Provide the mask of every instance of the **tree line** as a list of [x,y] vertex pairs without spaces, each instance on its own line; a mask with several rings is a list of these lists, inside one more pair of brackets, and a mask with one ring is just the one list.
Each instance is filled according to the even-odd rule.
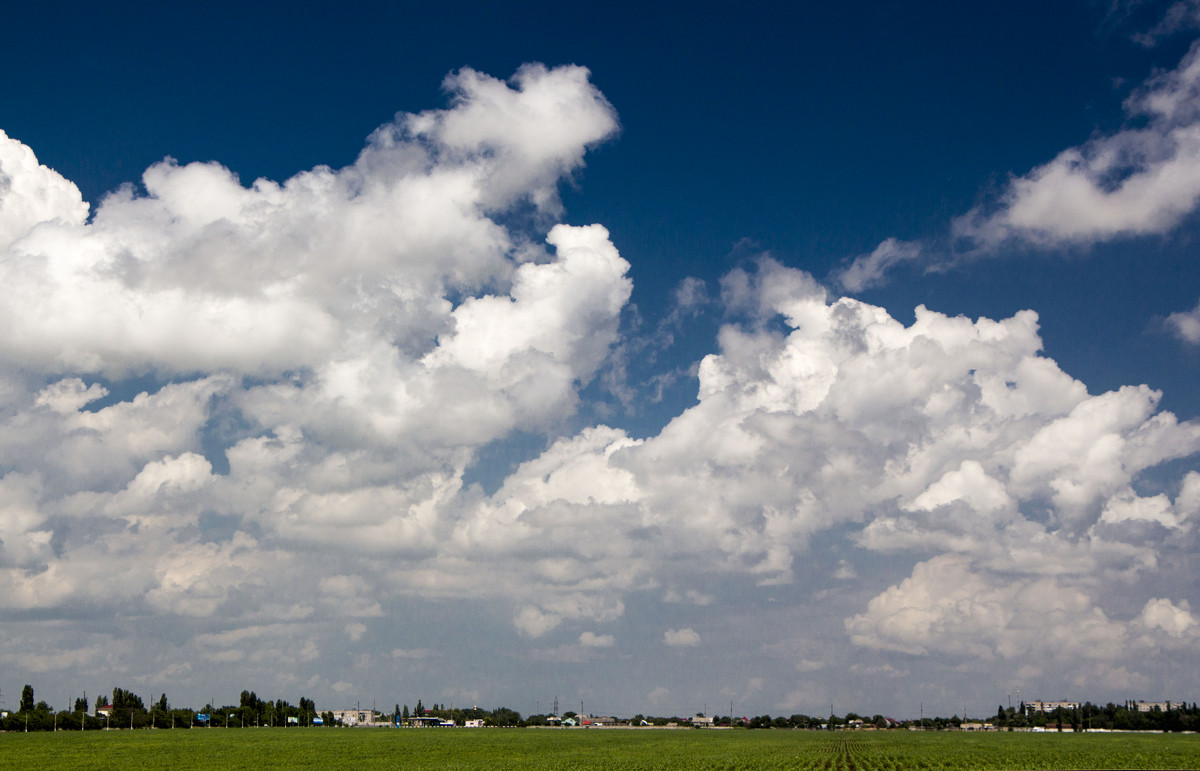
[[[164,692],[148,706],[137,693],[118,687],[114,688],[111,695],[101,694],[90,707],[87,695],[76,698],[72,710],[56,710],[44,701],[36,701],[33,686],[26,684],[23,688],[18,710],[0,718],[0,731],[32,731],[215,727],[229,728],[335,726],[340,725],[332,711],[318,712],[312,699],[302,696],[296,706],[283,699],[262,699],[253,691],[242,691],[237,705],[214,706],[211,702],[198,709],[173,707]],[[415,709],[397,704],[392,715],[369,709],[375,722],[393,722],[400,725],[416,717],[453,721],[457,725],[464,725],[467,720],[483,720],[486,726],[521,726],[526,725],[519,712],[503,707],[494,710],[453,708],[437,704],[427,709],[419,698]]]
[[1076,708],[1059,707],[1049,712],[1031,712],[1023,701],[1017,708],[999,706],[997,713],[991,720],[996,726],[1004,728],[1041,728],[1045,730],[1074,730],[1165,731],[1169,732],[1192,731],[1200,730],[1200,710],[1195,703],[1169,704],[1168,710],[1155,706],[1147,712],[1112,703],[1100,706],[1087,701]]
[[[90,711],[87,695],[75,699],[72,710],[55,710],[44,701],[36,701],[32,685],[23,687],[18,710],[0,718],[0,731],[24,731],[221,727],[227,728],[335,726],[340,724],[331,711],[318,712],[313,700],[303,696],[295,706],[283,699],[261,699],[252,691],[242,691],[237,705],[214,706],[210,703],[198,709],[172,707],[165,693],[147,705],[138,694],[116,686],[110,696],[98,695]],[[1154,708],[1146,712],[1111,703],[1101,706],[1086,702],[1075,708],[1058,708],[1049,712],[1032,712],[1023,702],[1016,708],[999,706],[995,716],[985,719],[999,730],[1097,730],[1200,731],[1200,710],[1195,703],[1171,704],[1168,709]],[[785,717],[766,714],[752,717],[717,716],[699,722],[690,717],[637,715],[614,722],[634,726],[680,726],[710,724],[714,726],[751,729],[837,729],[852,728],[950,730],[961,728],[965,720],[957,716],[898,721],[877,714],[869,717],[850,712],[843,716],[816,717],[800,714]],[[415,718],[433,718],[460,726],[477,719],[489,726],[512,727],[554,726],[565,720],[582,718],[570,710],[561,716],[540,714],[523,718],[519,712],[505,707],[489,710],[477,707],[456,708],[437,703],[427,709],[419,698],[414,709],[397,704],[391,714],[370,709],[373,723],[416,724]]]
[[103,694],[97,697],[90,712],[87,695],[76,698],[72,710],[55,710],[44,701],[35,701],[34,688],[27,684],[23,688],[18,710],[0,719],[0,730],[21,731],[212,727],[293,726],[331,725],[335,722],[331,713],[317,714],[314,701],[303,696],[296,706],[283,699],[273,701],[260,699],[253,691],[242,691],[239,705],[214,706],[210,703],[199,709],[173,707],[164,692],[148,706],[139,695],[119,687],[113,689],[111,697]]

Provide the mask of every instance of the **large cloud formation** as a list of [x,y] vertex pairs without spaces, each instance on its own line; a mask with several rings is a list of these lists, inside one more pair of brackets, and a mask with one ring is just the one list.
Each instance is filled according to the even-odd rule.
[[[771,589],[801,580],[831,590],[853,583],[836,633],[877,653],[1018,659],[1057,639],[1052,660],[1067,668],[1194,642],[1199,629],[1187,593],[1200,500],[1200,473],[1155,468],[1200,451],[1200,426],[1157,410],[1159,394],[1142,385],[1094,395],[1042,354],[1036,314],[1028,310],[1003,320],[952,318],[922,307],[907,327],[876,306],[830,296],[811,276],[766,259],[725,276],[720,297],[731,318],[699,369],[698,402],[648,438],[603,425],[562,436],[561,429],[617,341],[619,316],[631,293],[626,264],[602,227],[561,225],[557,185],[582,166],[585,151],[617,130],[616,114],[582,68],[525,66],[508,83],[468,70],[449,78],[450,108],[400,117],[374,133],[355,165],[245,185],[220,165],[161,163],[90,211],[75,189],[16,140],[0,136],[0,602],[18,621],[3,632],[7,661],[26,670],[83,667],[195,685],[207,669],[140,648],[138,663],[113,651],[126,631],[82,632],[89,614],[162,621],[175,647],[222,666],[243,663],[273,683],[295,682],[295,661],[318,673],[306,686],[331,695],[355,685],[333,676],[337,640],[364,643],[404,598],[492,602],[525,640],[565,633],[597,657],[622,648],[605,627],[625,618],[630,597],[650,595],[710,612],[733,612],[696,586],[711,573]],[[558,437],[490,492],[463,481],[484,447],[520,431]],[[699,650],[716,637],[683,618],[669,626],[644,616],[648,639]],[[836,539],[853,555],[833,576],[814,573],[813,540]],[[380,659],[432,661],[436,651],[390,647],[362,658],[361,679]],[[892,586],[869,568],[877,555],[899,556],[910,573]]]

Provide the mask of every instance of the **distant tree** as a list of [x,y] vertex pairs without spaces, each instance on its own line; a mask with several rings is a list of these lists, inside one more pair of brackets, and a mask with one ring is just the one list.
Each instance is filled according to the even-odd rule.
[[86,713],[88,709],[88,701],[85,695],[84,697],[75,699],[73,712],[79,712]]
[[423,706],[422,702],[419,698],[417,705],[415,709],[415,717],[423,717],[425,714],[425,710]]
[[518,726],[522,723],[520,714],[513,710],[503,707],[493,710],[491,720],[492,724],[499,726]]
[[20,703],[19,712],[29,712],[34,710],[34,690],[32,686],[28,684],[23,687]]
[[141,697],[131,691],[119,688],[114,688],[112,700],[111,704],[115,710],[120,710],[125,709],[139,711],[145,711],[144,703]]
[[160,698],[156,704],[154,709],[164,712],[168,712],[170,708],[166,695],[165,694],[161,694]]
[[408,706],[405,704],[402,709],[402,713],[401,714],[402,720],[406,721],[409,719],[410,715]]
[[314,701],[305,697],[301,697],[299,704],[300,716],[300,725],[305,726],[310,724],[312,716],[316,714]]

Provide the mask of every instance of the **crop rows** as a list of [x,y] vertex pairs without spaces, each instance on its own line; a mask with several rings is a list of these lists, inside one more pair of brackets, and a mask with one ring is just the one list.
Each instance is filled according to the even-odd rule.
[[327,768],[331,767],[429,769],[626,769],[630,771],[684,769],[731,771],[738,769],[796,769],[802,771],[1017,771],[1040,769],[1200,769],[1200,737],[1193,735],[1071,734],[830,733],[782,730],[748,731],[577,729],[381,729],[181,730],[0,734],[0,755],[6,768],[102,769],[187,768]]

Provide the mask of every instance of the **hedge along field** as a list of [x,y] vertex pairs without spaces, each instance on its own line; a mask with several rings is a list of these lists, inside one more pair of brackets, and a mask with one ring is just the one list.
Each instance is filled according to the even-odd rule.
[[975,769],[979,771],[1065,769],[1200,769],[1200,736],[1172,734],[983,734],[892,732],[871,733],[783,731],[568,729],[217,729],[0,734],[0,767],[9,768],[104,769],[347,768],[462,769],[809,769],[816,771],[875,771]]

